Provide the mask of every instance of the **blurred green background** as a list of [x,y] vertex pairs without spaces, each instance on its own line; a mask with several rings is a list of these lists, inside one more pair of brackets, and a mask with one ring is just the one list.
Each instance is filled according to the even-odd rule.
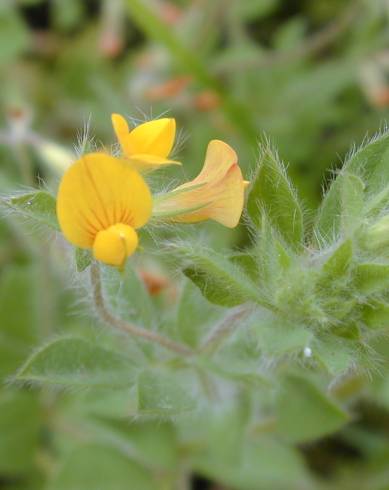
[[[61,174],[80,147],[87,126],[97,146],[115,144],[110,121],[111,112],[119,112],[137,122],[166,113],[177,119],[179,131],[176,156],[185,164],[181,170],[169,169],[166,176],[179,180],[193,177],[200,170],[208,140],[221,137],[237,150],[245,175],[250,178],[262,138],[269,137],[279,150],[309,214],[318,206],[324,187],[351,148],[384,127],[389,108],[389,2],[385,0],[62,0],[0,0],[0,192],[7,192],[41,184],[54,190]],[[94,490],[122,490],[124,481],[134,481],[127,487],[136,490],[152,488],[143,472],[110,449],[124,446],[127,435],[141,461],[155,458],[169,476],[178,451],[170,423],[132,425],[125,436],[114,413],[104,412],[106,426],[99,428],[99,445],[68,451],[75,441],[90,442],[95,427],[70,426],[60,416],[63,404],[78,416],[86,394],[64,396],[58,404],[56,392],[5,388],[0,391],[0,489],[89,490],[90,486],[74,487],[68,474],[88,467],[96,474]],[[6,382],[35,347],[54,333],[90,329],[90,321],[78,315],[79,293],[68,286],[64,273],[67,265],[60,252],[51,250],[51,242],[42,232],[35,236],[27,223],[16,223],[5,215],[0,224],[0,376]],[[351,434],[301,450],[313,474],[326,477],[336,475],[331,488],[389,489],[388,442],[369,435],[369,426],[381,435],[389,430],[388,410],[362,406],[362,420]],[[273,442],[269,445],[275,467],[267,468],[272,477],[279,457],[286,476],[258,488],[311,488],[309,483],[299,487],[300,475],[294,473],[295,456],[278,451]],[[216,243],[244,243],[246,235],[243,225],[238,233],[204,226]],[[168,476],[158,488],[190,489],[188,482],[170,485]],[[363,459],[365,466],[360,474],[349,476],[346,468],[355,468]],[[192,488],[224,488],[199,479]],[[55,482],[50,484],[59,467],[64,468]],[[62,467],[59,462],[64,454],[68,458]],[[253,488],[237,484],[230,488]]]

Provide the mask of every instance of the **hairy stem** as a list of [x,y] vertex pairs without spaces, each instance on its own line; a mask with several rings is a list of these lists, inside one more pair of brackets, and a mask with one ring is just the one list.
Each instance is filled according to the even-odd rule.
[[240,323],[243,319],[247,317],[252,310],[252,306],[246,304],[237,307],[232,310],[230,314],[221,321],[210,334],[208,338],[205,341],[200,349],[200,352],[205,353],[213,353],[217,349],[224,339],[230,335],[239,327]]
[[190,356],[194,354],[193,351],[184,345],[151,331],[147,330],[142,327],[133,324],[116,317],[109,310],[105,304],[102,288],[100,272],[99,266],[93,262],[90,269],[91,275],[90,274],[94,304],[99,317],[103,323],[136,337],[142,338],[148,341],[159,345],[173,352],[182,356]]

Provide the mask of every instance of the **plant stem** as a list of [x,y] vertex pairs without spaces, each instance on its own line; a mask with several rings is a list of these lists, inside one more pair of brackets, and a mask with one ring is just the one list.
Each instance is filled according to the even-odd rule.
[[240,325],[240,321],[247,317],[252,310],[252,306],[246,304],[237,307],[232,310],[230,314],[221,321],[210,334],[208,338],[205,341],[200,349],[200,353],[213,353],[219,346],[223,340],[236,330],[236,328]]
[[96,263],[92,263],[90,268],[91,276],[90,274],[94,304],[99,317],[103,323],[125,332],[133,336],[142,338],[148,341],[159,345],[173,352],[182,356],[190,356],[194,354],[193,351],[184,345],[151,331],[123,320],[114,316],[106,307],[103,294],[99,267]]

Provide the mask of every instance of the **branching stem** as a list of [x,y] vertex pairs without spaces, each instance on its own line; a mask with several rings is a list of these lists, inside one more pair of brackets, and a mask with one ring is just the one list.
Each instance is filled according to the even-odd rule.
[[98,315],[102,322],[117,329],[136,337],[142,338],[148,341],[159,345],[175,353],[185,357],[193,355],[193,351],[184,345],[144,328],[123,320],[113,315],[106,306],[104,299],[101,282],[100,270],[98,265],[96,263],[92,263],[90,269],[90,274],[94,304]]
[[200,353],[207,353],[214,352],[224,339],[233,333],[239,326],[242,320],[246,318],[252,310],[252,306],[246,304],[237,307],[232,310],[230,314],[223,319],[215,328],[210,334],[208,338],[205,341],[200,349]]

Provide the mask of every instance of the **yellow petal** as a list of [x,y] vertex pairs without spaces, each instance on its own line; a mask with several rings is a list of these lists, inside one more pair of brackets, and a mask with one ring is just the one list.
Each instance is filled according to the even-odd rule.
[[236,152],[227,144],[220,140],[213,140],[208,144],[204,165],[199,175],[194,180],[178,187],[180,188],[184,188],[191,185],[200,183],[217,181],[223,178],[231,167],[232,165],[237,164],[238,160]]
[[181,165],[181,162],[173,160],[163,158],[156,155],[140,154],[134,154],[129,158],[129,162],[140,172],[145,173],[156,169],[160,167],[171,165]]
[[193,223],[211,219],[229,228],[235,228],[238,224],[243,210],[244,202],[244,190],[245,186],[240,168],[235,163],[228,171],[224,178],[208,186],[183,193],[175,198],[180,200],[179,204],[183,209],[192,207],[196,204],[204,203],[203,207],[191,212],[184,212],[180,215],[172,218],[172,221],[188,223]]
[[130,226],[122,224],[116,224],[105,230],[98,232],[93,245],[93,254],[96,259],[112,266],[122,266],[127,258],[134,253],[138,245],[138,236],[135,230]]
[[91,248],[97,233],[119,223],[138,228],[144,225],[148,220],[151,214],[152,202],[150,191],[147,185],[137,171],[128,165],[126,161],[115,158],[102,153],[92,153],[84,156],[72,165],[64,175],[59,187],[57,202],[57,213],[60,226],[66,238],[75,245],[84,248]]
[[140,154],[153,155],[162,159],[166,160],[172,149],[175,141],[176,125],[175,120],[171,118],[165,118],[153,120],[139,125],[130,132],[127,123],[123,117],[117,114],[113,114],[112,119],[113,127],[123,151],[126,157],[129,158],[136,154]]
[[124,117],[118,114],[112,114],[111,119],[114,131],[119,142],[122,148],[124,153],[126,153],[125,146],[125,142],[126,138],[128,135],[130,130],[127,122]]
[[204,166],[199,175],[193,180],[176,188],[171,192],[156,200],[153,212],[154,216],[172,221],[190,223],[212,219],[228,227],[235,227],[238,223],[242,213],[244,202],[244,190],[246,185],[237,162],[238,158],[234,150],[224,142],[217,140],[212,140],[208,146]]

